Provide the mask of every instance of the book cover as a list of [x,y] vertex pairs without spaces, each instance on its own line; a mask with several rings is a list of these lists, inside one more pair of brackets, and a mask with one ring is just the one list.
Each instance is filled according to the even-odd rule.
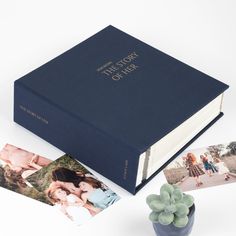
[[88,39],[69,50],[35,70],[15,81],[14,120],[18,123],[59,148],[110,179],[132,193],[136,192],[136,184],[139,156],[151,146],[185,121],[226,90],[228,86],[150,46],[112,26],[108,26]]

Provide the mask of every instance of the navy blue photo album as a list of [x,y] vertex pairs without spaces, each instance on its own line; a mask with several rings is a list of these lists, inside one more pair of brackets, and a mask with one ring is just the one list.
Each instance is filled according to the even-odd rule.
[[219,118],[223,115],[222,110],[223,93],[229,86],[152,47],[112,26],[108,26],[96,34],[50,61],[14,82],[14,121],[83,163],[100,173],[125,189],[134,194],[140,189],[183,150]]

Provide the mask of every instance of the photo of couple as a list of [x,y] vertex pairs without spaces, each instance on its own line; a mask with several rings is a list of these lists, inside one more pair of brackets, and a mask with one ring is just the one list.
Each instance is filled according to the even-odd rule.
[[68,155],[64,155],[55,161],[49,164],[48,166],[41,169],[35,173],[27,177],[27,181],[31,183],[37,190],[44,193],[46,198],[57,208],[78,225],[82,224],[120,199],[120,197],[100,181],[76,160]]
[[196,189],[209,187],[223,184],[236,182],[236,142],[233,142],[225,144],[214,145],[204,148],[197,149],[189,151],[186,151],[181,154],[163,170],[168,183],[173,184],[177,184],[183,191],[187,191]]
[[43,193],[41,193],[31,186],[26,180],[27,177],[44,167],[48,165],[51,161],[51,160],[23,149],[10,144],[6,144],[0,152],[0,186],[7,189],[18,193],[42,202],[49,204],[51,204],[49,200],[45,197]]

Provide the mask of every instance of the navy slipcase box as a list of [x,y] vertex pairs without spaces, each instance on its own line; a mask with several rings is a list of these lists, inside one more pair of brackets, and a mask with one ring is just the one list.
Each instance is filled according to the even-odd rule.
[[[224,91],[228,86],[150,46],[112,26],[108,26],[96,34],[30,73],[15,81],[14,88],[14,121],[21,125],[105,176],[132,193],[136,193],[148,180],[144,181],[140,186],[136,187],[136,180],[139,160],[139,156],[155,143],[194,114]],[[200,132],[195,138],[203,132],[223,114],[222,113]],[[164,164],[153,176],[165,166]],[[177,155],[176,153],[166,164]],[[191,143],[193,139],[187,145]]]

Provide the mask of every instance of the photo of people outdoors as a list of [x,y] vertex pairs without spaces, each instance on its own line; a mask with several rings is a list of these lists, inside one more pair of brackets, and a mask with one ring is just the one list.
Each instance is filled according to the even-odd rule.
[[64,155],[44,168],[43,168],[27,178],[28,181],[38,190],[45,193],[45,197],[57,208],[78,225],[82,224],[120,199],[120,197],[103,183],[100,181],[83,166],[79,162],[68,155]]
[[185,151],[181,154],[164,169],[164,173],[168,183],[177,185],[184,191],[188,191],[196,189],[209,187],[223,184],[236,182],[236,142],[232,142],[225,144],[213,145],[208,147],[196,149],[195,150]]
[[41,193],[31,186],[25,179],[32,174],[44,167],[48,165],[51,161],[51,160],[20,148],[10,144],[6,144],[0,152],[0,186],[15,192],[22,194],[26,196],[43,202],[52,205],[50,201],[45,197],[43,193]]

